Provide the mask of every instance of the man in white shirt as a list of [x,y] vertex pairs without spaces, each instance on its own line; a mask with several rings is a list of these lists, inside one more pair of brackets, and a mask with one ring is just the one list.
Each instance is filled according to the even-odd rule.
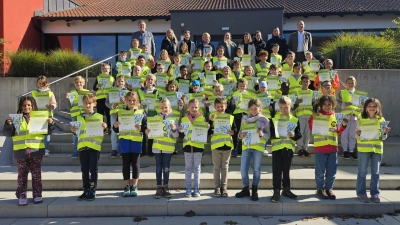
[[312,47],[312,37],[310,32],[304,31],[304,27],[305,27],[304,21],[299,21],[297,25],[298,31],[293,33],[290,35],[288,44],[289,50],[295,52],[296,56],[295,61],[297,62],[301,62],[306,61],[305,57],[305,53],[309,51]]

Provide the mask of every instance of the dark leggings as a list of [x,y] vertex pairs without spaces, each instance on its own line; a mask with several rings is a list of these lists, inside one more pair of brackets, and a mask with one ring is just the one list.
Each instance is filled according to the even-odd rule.
[[102,114],[104,116],[106,116],[107,124],[107,128],[112,129],[110,122],[110,109],[105,105],[106,99],[104,98],[105,99],[100,99],[96,100],[97,104],[96,106],[97,108],[97,113]]
[[123,175],[123,179],[126,180],[130,180],[130,167],[132,164],[132,177],[133,179],[137,179],[139,178],[140,168],[140,154],[138,153],[122,153],[122,157],[123,165],[122,169]]
[[241,140],[238,140],[238,134],[240,130],[241,126],[242,119],[243,115],[243,113],[237,113],[239,114],[234,114],[234,119],[237,131],[236,129],[236,131],[232,137],[233,139],[234,149],[236,149],[238,154],[241,154],[242,152],[242,144]]

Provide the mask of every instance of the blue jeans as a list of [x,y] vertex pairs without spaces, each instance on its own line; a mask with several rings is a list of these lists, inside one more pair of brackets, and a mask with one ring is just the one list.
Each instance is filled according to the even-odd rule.
[[168,185],[169,181],[170,167],[170,163],[172,155],[173,154],[163,153],[155,153],[154,155],[156,162],[156,179],[157,185],[162,185],[162,175],[164,178],[164,185]]
[[254,186],[258,186],[260,180],[261,168],[261,161],[263,154],[263,152],[252,149],[247,149],[243,151],[242,150],[241,165],[241,171],[242,183],[244,187],[249,186],[249,177],[248,172],[251,158],[253,158],[253,180],[252,185]]
[[113,124],[116,122],[117,118],[117,114],[111,114],[110,117],[111,128],[110,126],[111,134],[111,140],[112,150],[116,150],[118,149],[117,144],[117,139],[118,139],[117,135],[114,131],[113,128]]
[[[316,185],[317,189],[333,189],[333,185],[335,180],[335,176],[337,171],[337,167],[338,161],[337,152],[329,153],[319,153],[315,152],[314,156],[315,160],[315,175]],[[324,179],[325,176],[325,181]]]
[[371,160],[371,171],[370,192],[371,196],[377,195],[381,194],[380,193],[378,189],[379,185],[379,176],[380,178],[379,172],[380,164],[382,160],[382,154],[378,154],[373,152],[358,152],[358,167],[357,184],[356,188],[357,194],[357,196],[364,195],[366,195],[366,179],[367,171],[369,160]]
[[51,135],[46,135],[44,141],[44,145],[46,150],[49,150],[50,136]]
[[[73,136],[73,147],[74,153],[77,152],[78,138],[78,136],[74,135]],[[77,117],[71,117],[71,121],[77,121]]]

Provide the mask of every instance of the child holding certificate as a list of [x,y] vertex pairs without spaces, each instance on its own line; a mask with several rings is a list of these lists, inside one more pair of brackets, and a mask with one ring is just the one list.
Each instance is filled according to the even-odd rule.
[[[47,111],[49,117],[53,117],[53,115],[52,111],[57,107],[57,103],[54,95],[52,91],[50,90],[47,78],[47,77],[42,75],[37,78],[37,88],[36,90],[32,90],[32,94],[33,98],[35,98],[37,106],[38,111]],[[50,135],[46,135],[44,140],[45,148],[45,155],[43,156],[49,156],[49,152]]]
[[255,65],[256,71],[257,78],[258,76],[259,78],[261,74],[263,74],[267,75],[269,71],[270,63],[267,62],[268,56],[268,52],[266,51],[260,51],[258,55],[260,58],[260,62]]
[[282,56],[277,52],[279,52],[279,48],[280,48],[279,44],[275,43],[276,44],[273,44],[272,48],[272,52],[270,56],[270,61],[271,65],[275,65],[278,69],[279,64],[280,66],[282,61]]
[[[124,103],[125,98],[124,97],[128,90],[125,86],[125,76],[120,76],[116,78],[116,88],[110,89],[109,94],[106,99],[106,105],[110,110],[110,116],[111,124],[114,124],[117,118],[117,113],[119,109],[123,109],[125,105],[125,101]],[[117,134],[111,128],[111,141],[112,151],[110,154],[111,159],[116,157],[118,153],[117,148]]]
[[200,80],[199,73],[204,70],[204,64],[205,62],[203,57],[202,56],[202,50],[200,49],[196,49],[194,53],[194,57],[192,59],[190,67],[191,79],[194,80]]
[[192,182],[191,178],[192,170],[194,174],[194,186],[193,197],[200,197],[200,191],[199,187],[200,183],[201,161],[203,150],[204,152],[204,146],[207,141],[207,137],[209,126],[205,121],[205,119],[198,110],[199,108],[199,101],[195,99],[190,100],[188,105],[189,111],[181,120],[181,123],[179,127],[179,136],[184,139],[183,144],[183,148],[185,159],[185,172],[186,188],[185,197],[189,198],[192,196],[191,187]]
[[[236,86],[237,80],[235,76],[231,76],[231,68],[229,66],[225,66],[222,70],[222,76],[219,80],[218,78],[218,83],[226,85],[228,84],[232,84],[232,87],[230,91]],[[226,95],[230,95],[230,93]]]
[[141,70],[140,76],[145,79],[146,76],[151,73],[151,69],[146,65],[146,60],[145,56],[141,55],[139,55],[137,59],[136,66],[138,66],[142,69]]
[[[329,71],[329,80],[331,81],[332,85],[331,94],[334,95],[335,95],[335,90],[338,90],[340,87],[340,83],[338,74],[332,69],[333,65],[333,60],[331,59],[327,59],[322,63],[324,64],[324,68]],[[319,75],[317,75],[315,79],[314,86],[317,90],[320,89],[321,89],[321,82],[325,81],[323,80],[321,80]]]
[[[70,92],[66,94],[66,98],[70,100],[71,104],[70,112],[71,116],[71,121],[76,121],[78,115],[80,115],[82,110],[84,110],[84,108],[82,102],[83,95],[89,93],[89,90],[84,89],[85,81],[85,79],[81,76],[77,76],[74,78],[74,82],[75,90],[71,90]],[[71,158],[78,158],[79,154],[77,149],[78,141],[78,137],[74,135],[73,138],[74,147],[74,151],[72,155],[71,154]]]
[[300,126],[300,130],[302,137],[297,141],[298,155],[300,157],[311,157],[307,150],[309,145],[310,135],[310,130],[308,124],[309,119],[313,112],[312,103],[313,91],[308,89],[310,83],[310,79],[308,75],[303,75],[301,78],[301,90],[297,90],[297,96],[298,98],[294,106],[296,115],[299,121]]
[[188,76],[188,69],[186,65],[181,65],[179,71],[180,69],[180,76],[175,79],[178,83],[180,88],[180,92],[185,93],[185,94],[189,93],[189,89],[191,81],[191,80]]
[[146,64],[145,65],[151,69],[154,68],[155,64],[155,62],[153,57],[150,52],[149,54],[148,45],[146,44],[142,44],[142,49],[141,56],[145,56],[144,57],[146,61]]
[[355,135],[357,122],[359,113],[359,105],[352,104],[352,100],[353,96],[356,91],[355,87],[357,83],[355,77],[351,76],[345,80],[346,85],[346,89],[339,92],[338,99],[339,104],[341,104],[341,113],[345,113],[348,120],[347,129],[342,133],[341,138],[341,145],[343,149],[343,158],[348,160],[351,156],[354,160],[358,159],[357,153],[353,152],[356,146],[356,139]]
[[[268,86],[266,81],[261,81],[259,85],[259,90],[256,95],[257,99],[258,99],[261,101],[262,109],[262,115],[270,120],[271,118],[271,112],[273,105],[272,103],[273,99],[270,92],[266,91]],[[263,154],[264,156],[268,156],[269,152],[268,153],[267,145],[265,145],[265,148]]]
[[241,173],[243,188],[241,192],[236,193],[236,198],[242,198],[250,195],[249,184],[249,177],[248,172],[250,165],[250,160],[253,159],[253,174],[252,189],[251,200],[256,201],[258,200],[258,187],[260,179],[261,171],[261,162],[263,154],[267,141],[270,137],[270,124],[268,119],[261,114],[262,105],[259,99],[251,99],[248,104],[248,114],[243,116],[241,123],[241,127],[239,133],[239,139],[242,139],[242,149],[243,149],[241,161]]
[[232,73],[231,71],[231,76],[232,78],[236,78],[236,81],[241,78],[243,77],[244,73],[241,68],[241,64],[240,61],[236,60],[234,60],[232,64],[233,68]]
[[134,65],[135,67],[137,58],[139,56],[142,51],[143,50],[139,48],[139,40],[135,38],[133,38],[131,44],[132,44],[132,48],[129,49],[130,55],[130,61],[133,67]]
[[[168,55],[168,52],[164,49],[163,48],[160,52],[159,57],[156,63],[156,65],[160,64],[164,65],[164,69],[169,67],[171,65],[171,61]],[[158,69],[157,72],[159,72]],[[163,70],[162,74],[164,72]]]
[[[125,101],[127,105],[126,110],[119,109],[117,120],[113,125],[113,129],[115,133],[119,133],[119,151],[122,157],[122,171],[125,187],[123,193],[123,197],[133,196],[137,196],[138,192],[137,188],[140,170],[140,165],[139,158],[142,151],[142,145],[146,142],[142,142],[142,134],[147,130],[147,119],[144,110],[140,109],[139,98],[137,92],[128,92],[125,96]],[[132,167],[132,179],[130,179],[130,167]]]
[[[363,202],[367,203],[371,201],[375,203],[380,203],[379,178],[379,170],[382,159],[383,151],[383,142],[387,137],[388,132],[391,130],[388,126],[389,121],[385,121],[381,111],[381,105],[379,100],[375,98],[370,98],[365,102],[357,128],[356,135],[357,133],[357,146],[359,154],[358,170],[356,190],[358,199]],[[369,160],[371,163],[371,172],[370,191],[371,198],[367,198],[366,185],[366,178]]]
[[275,203],[279,201],[281,186],[283,186],[282,195],[292,199],[296,199],[299,197],[290,191],[290,169],[293,156],[293,151],[295,151],[295,142],[301,138],[300,125],[297,118],[290,114],[292,104],[290,97],[283,96],[278,100],[280,114],[274,115],[274,110],[272,113],[272,123],[270,123],[272,151],[273,188],[274,193],[270,201]]
[[181,42],[178,48],[179,48],[179,51],[178,51],[181,56],[182,61],[182,65],[189,66],[191,64],[191,60],[192,56],[190,54],[188,50],[188,44],[187,46],[186,42]]
[[114,70],[114,74],[116,74],[116,78],[117,77],[122,75],[127,77],[128,79],[131,75],[132,69],[132,66],[130,62],[127,58],[128,52],[124,51],[120,51],[119,55],[119,59],[116,63]]
[[114,87],[114,77],[110,75],[111,65],[107,62],[101,64],[101,72],[103,73],[98,75],[93,86],[93,90],[96,91],[96,107],[97,113],[98,113],[106,117],[107,125],[108,128],[110,128],[111,121],[110,118],[110,110],[105,104],[106,99],[110,88]]
[[107,128],[107,124],[103,122],[103,115],[94,112],[94,108],[96,105],[96,96],[92,93],[88,93],[83,96],[83,103],[85,111],[76,118],[80,125],[74,126],[71,127],[71,132],[78,137],[78,149],[82,175],[82,179],[84,191],[83,194],[78,197],[78,200],[86,200],[90,201],[95,200],[98,175],[98,162],[104,135],[103,130]]
[[314,83],[316,75],[316,71],[311,71],[310,67],[310,63],[313,58],[313,53],[309,51],[308,50],[305,54],[305,59],[307,60],[300,63],[302,63],[303,73],[304,75],[308,75],[310,78],[310,82],[309,89],[311,90],[315,90]]
[[254,70],[252,66],[245,66],[244,69],[244,74],[242,78],[247,80],[248,82],[247,90],[254,92],[258,91],[259,87],[258,79],[255,75]]
[[291,51],[289,51],[286,56],[285,60],[284,61],[281,65],[282,69],[282,71],[290,71],[290,73],[292,73],[294,65],[296,64],[294,63],[295,57],[295,53]]
[[[13,142],[14,158],[16,158],[18,169],[18,186],[15,194],[18,199],[19,206],[28,205],[27,194],[28,175],[29,171],[32,173],[32,180],[33,200],[35,204],[43,202],[42,195],[41,168],[41,164],[45,151],[45,143],[44,143],[46,135],[51,134],[55,127],[54,126],[53,119],[49,117],[47,112],[39,112],[34,98],[30,96],[24,96],[19,99],[18,110],[17,112],[20,119],[16,120],[10,119],[7,120],[3,128],[3,134],[8,137],[12,136]],[[9,116],[13,119],[13,114]]]
[[298,62],[294,64],[293,69],[293,74],[289,77],[287,81],[289,84],[289,95],[296,95],[298,90],[301,90],[302,88],[301,79],[300,79],[302,75],[302,67],[301,63]]
[[347,122],[344,118],[340,125],[336,119],[335,113],[333,110],[337,103],[335,99],[329,95],[321,97],[320,102],[320,110],[309,118],[308,127],[314,137],[315,178],[317,190],[316,193],[319,198],[324,199],[336,199],[336,197],[332,190],[337,170],[337,165],[338,159],[337,155],[338,149],[338,137],[346,128]]
[[215,185],[214,197],[228,197],[227,187],[229,162],[231,155],[231,150],[233,149],[233,145],[231,136],[234,135],[234,131],[236,128],[233,116],[225,113],[227,107],[227,103],[226,99],[222,98],[217,98],[214,102],[214,107],[216,110],[215,114],[211,115],[209,123],[210,125],[210,134],[212,134],[211,141],[211,146],[214,172],[213,174]]
[[181,59],[181,55],[179,53],[175,53],[173,56],[173,64],[171,64],[168,70],[167,74],[170,80],[172,79],[176,79],[180,75]]
[[[160,111],[162,112],[155,116],[161,119],[162,125],[160,126],[158,122],[151,122],[148,119],[148,127],[145,132],[148,136],[152,131],[154,132],[151,127],[155,127],[155,129],[161,129],[160,132],[162,135],[162,137],[154,137],[152,152],[154,153],[156,164],[156,184],[157,186],[156,193],[153,198],[160,199],[163,195],[167,198],[173,197],[169,190],[168,185],[169,181],[170,165],[172,154],[175,150],[176,139],[179,135],[177,127],[177,124],[180,118],[172,114],[172,110],[170,102],[167,98],[163,98],[160,102]],[[163,185],[162,182],[162,177],[164,177]]]
[[219,45],[216,52],[218,53],[212,58],[213,66],[213,67],[216,72],[217,76],[217,80],[221,77],[222,71],[222,70],[226,65],[227,67],[227,59],[224,55],[224,51],[225,51],[224,47],[220,46]]

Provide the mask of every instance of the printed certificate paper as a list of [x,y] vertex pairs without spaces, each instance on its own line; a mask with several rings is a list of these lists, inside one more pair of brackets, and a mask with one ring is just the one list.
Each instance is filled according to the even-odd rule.
[[150,131],[148,135],[148,138],[152,139],[156,138],[160,138],[164,136],[164,123],[161,116],[156,116],[154,117],[148,117],[147,120],[147,126]]
[[48,132],[48,122],[47,122],[49,114],[48,115],[48,111],[31,111],[30,113],[29,132],[31,134],[47,134]]
[[330,117],[328,116],[315,116],[313,120],[312,133],[313,135],[317,135],[328,136],[329,130],[329,121]]
[[192,126],[192,132],[191,141],[195,142],[206,143],[207,143],[208,129],[208,123],[206,122],[195,122]]
[[359,127],[361,131],[360,140],[380,140],[379,131],[380,126],[378,126],[378,121],[376,120],[369,120],[371,121],[365,120],[360,120],[359,123],[360,121]]
[[86,137],[101,137],[104,135],[102,126],[103,120],[102,116],[90,116],[85,118],[86,126]]

